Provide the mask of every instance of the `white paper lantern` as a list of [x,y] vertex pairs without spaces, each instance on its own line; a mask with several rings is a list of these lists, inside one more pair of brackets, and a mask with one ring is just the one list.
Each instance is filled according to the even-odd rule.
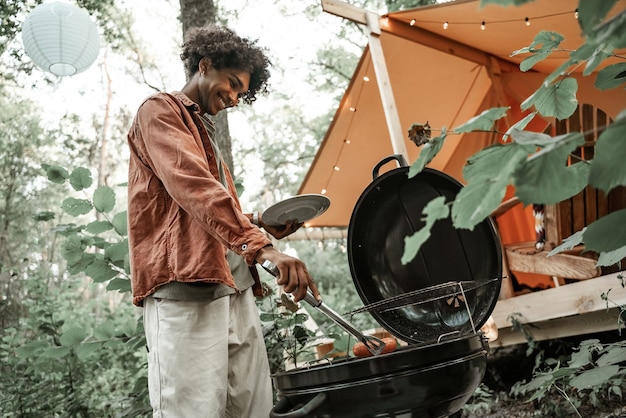
[[84,9],[67,3],[51,2],[38,5],[26,19],[22,26],[22,38],[25,52],[39,68],[59,76],[70,76],[86,70],[97,58],[99,50],[99,39],[98,28]]

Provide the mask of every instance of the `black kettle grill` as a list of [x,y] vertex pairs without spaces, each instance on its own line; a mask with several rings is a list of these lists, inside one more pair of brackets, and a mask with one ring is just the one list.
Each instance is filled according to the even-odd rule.
[[[500,291],[502,268],[502,258],[500,242],[492,221],[487,219],[471,230],[456,230],[449,219],[436,221],[429,238],[412,261],[405,265],[401,264],[405,238],[424,227],[422,210],[433,198],[444,196],[447,202],[452,201],[463,185],[444,173],[427,168],[412,178],[407,177],[409,168],[402,157],[395,155],[384,159],[373,170],[373,181],[361,195],[352,213],[348,231],[348,258],[353,281],[365,306],[351,313],[368,311],[382,327],[407,344],[390,353],[366,358],[345,358],[274,374],[272,380],[280,400],[271,412],[270,417],[354,418],[359,417],[448,417],[460,410],[483,379],[487,364],[488,342],[479,330],[492,312]],[[380,167],[394,159],[402,166],[379,176]]]

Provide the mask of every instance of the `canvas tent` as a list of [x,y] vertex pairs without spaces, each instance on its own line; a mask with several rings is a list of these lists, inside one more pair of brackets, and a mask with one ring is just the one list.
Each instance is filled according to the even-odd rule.
[[[566,59],[569,51],[577,49],[583,42],[576,14],[578,0],[535,0],[518,7],[480,6],[480,0],[462,0],[381,15],[360,9],[340,0],[322,0],[323,10],[362,24],[369,41],[312,164],[299,190],[299,194],[322,193],[330,198],[331,206],[324,214],[308,223],[309,227],[347,227],[358,198],[372,181],[372,169],[382,159],[399,151],[405,155],[409,164],[416,160],[421,149],[408,140],[407,132],[411,124],[429,122],[435,137],[443,127],[451,130],[491,107],[510,106],[510,112],[500,131],[524,117],[519,105],[538,88],[544,79]],[[512,330],[509,315],[513,312],[519,313],[524,320],[538,325],[533,334],[536,340],[614,329],[620,310],[608,309],[598,290],[612,288],[615,303],[626,304],[626,289],[614,285],[620,271],[562,286],[498,300],[493,316],[500,332],[499,345],[524,342],[523,336]],[[429,166],[447,173],[463,183],[462,170],[468,157],[501,139],[501,135],[482,133],[449,134],[441,151]],[[577,102],[602,111],[607,118],[614,119],[626,106],[626,88],[601,91],[593,86],[595,75],[583,76],[581,66],[571,75],[578,80]],[[496,220],[503,245],[535,240],[534,223],[530,208],[518,205]],[[525,56],[511,56],[512,52],[529,45],[541,30],[556,32],[564,36],[563,51],[554,53],[527,72],[520,71],[519,64]],[[539,132],[555,121],[536,118],[527,128]],[[626,9],[626,0],[618,0],[609,14],[614,15]],[[620,62],[621,58],[606,61],[604,65]],[[381,172],[396,167],[388,165]],[[617,51],[622,58],[626,50]]]
[[[406,132],[413,123],[429,122],[435,137],[443,126],[450,130],[489,108],[499,106],[512,106],[508,122],[513,123],[521,117],[519,104],[535,91],[546,75],[555,69],[567,56],[567,52],[555,53],[528,72],[520,72],[519,65],[524,56],[511,57],[512,52],[529,45],[541,30],[554,31],[564,36],[563,49],[574,50],[583,43],[576,15],[577,0],[537,0],[518,7],[485,6],[481,8],[478,0],[460,0],[454,2],[424,7],[377,16],[389,85],[402,132],[409,164],[417,159],[420,149],[409,141]],[[372,180],[372,168],[383,158],[395,153],[384,107],[374,67],[376,56],[372,56],[370,45],[365,49],[316,156],[299,190],[299,194],[324,193],[332,202],[328,211],[307,225],[321,227],[345,227],[360,194]],[[442,150],[429,166],[443,171],[463,182],[462,168],[467,158],[498,139],[495,135],[472,133],[461,135],[449,135]],[[626,106],[626,91],[622,89],[599,91],[593,87],[594,76],[582,77],[580,67],[575,75],[579,81],[578,101],[599,107],[613,118]],[[502,230],[504,241],[532,239],[533,227],[526,211],[517,207],[509,216],[510,229]],[[363,19],[358,10],[344,2],[323,0],[325,10],[355,20]],[[610,14],[626,9],[626,0],[618,0]],[[534,128],[541,131],[548,122],[536,121]]]

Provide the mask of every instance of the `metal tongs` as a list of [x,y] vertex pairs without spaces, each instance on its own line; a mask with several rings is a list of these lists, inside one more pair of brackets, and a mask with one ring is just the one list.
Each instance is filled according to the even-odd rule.
[[[324,304],[321,300],[317,300],[308,288],[304,299],[307,303],[316,308],[341,327],[347,332],[355,337],[359,341],[363,343],[371,354],[375,356],[381,354],[385,347],[385,343],[377,337],[365,335],[355,328],[351,323],[347,321],[335,311]],[[266,271],[276,277],[278,277],[279,273],[275,264],[268,260],[265,260],[261,265]]]

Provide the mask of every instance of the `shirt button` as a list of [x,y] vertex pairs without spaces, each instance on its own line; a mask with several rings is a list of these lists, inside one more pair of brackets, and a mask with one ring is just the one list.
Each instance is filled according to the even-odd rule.
[[243,244],[241,247],[241,248],[244,252],[248,247],[247,244]]

